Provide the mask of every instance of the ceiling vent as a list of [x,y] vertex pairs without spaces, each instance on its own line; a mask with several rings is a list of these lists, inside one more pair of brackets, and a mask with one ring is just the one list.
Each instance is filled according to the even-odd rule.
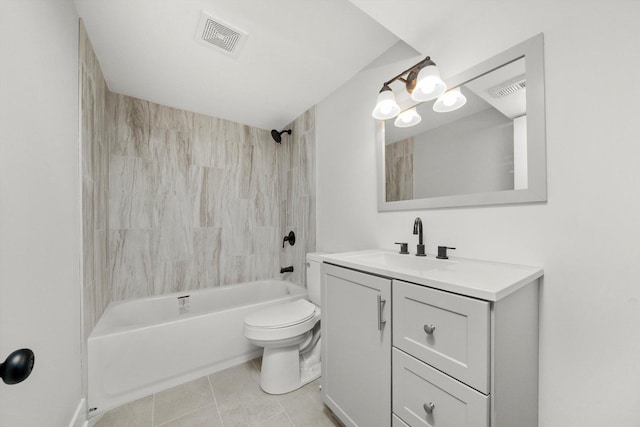
[[505,82],[489,90],[489,94],[493,97],[499,99],[526,89],[526,81],[524,75],[522,75],[515,78]]
[[225,23],[220,19],[212,17],[203,11],[201,17],[196,36],[196,40],[200,43],[232,57],[236,58],[239,54],[246,41],[248,34]]

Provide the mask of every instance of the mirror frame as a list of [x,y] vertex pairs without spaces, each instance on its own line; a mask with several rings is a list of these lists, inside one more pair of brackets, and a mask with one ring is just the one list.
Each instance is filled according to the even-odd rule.
[[525,76],[527,84],[526,92],[527,124],[527,153],[528,187],[524,189],[478,193],[386,202],[385,167],[385,121],[376,120],[376,131],[378,211],[393,211],[491,205],[542,202],[547,201],[546,140],[544,69],[543,34],[541,33],[493,57],[446,81],[448,88],[454,88],[525,56],[526,65]]

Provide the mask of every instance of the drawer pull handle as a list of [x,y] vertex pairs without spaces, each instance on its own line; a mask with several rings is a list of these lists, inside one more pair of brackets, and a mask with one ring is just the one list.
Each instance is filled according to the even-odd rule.
[[428,325],[424,325],[424,329],[425,333],[429,335],[433,335],[434,332],[436,327],[435,326],[435,325],[430,324]]
[[382,314],[384,306],[386,302],[386,300],[382,300],[381,295],[377,295],[377,299],[378,329],[380,331],[382,331],[386,322],[386,321],[382,319]]
[[423,404],[423,408],[427,414],[432,415],[435,408],[435,404],[432,402],[427,403]]

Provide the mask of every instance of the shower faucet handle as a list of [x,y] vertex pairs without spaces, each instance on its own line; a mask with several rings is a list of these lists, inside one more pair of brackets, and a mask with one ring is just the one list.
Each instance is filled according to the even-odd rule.
[[287,240],[292,247],[295,243],[296,239],[294,231],[290,231],[288,235],[284,237],[282,246],[284,249],[285,245],[285,242],[287,242]]

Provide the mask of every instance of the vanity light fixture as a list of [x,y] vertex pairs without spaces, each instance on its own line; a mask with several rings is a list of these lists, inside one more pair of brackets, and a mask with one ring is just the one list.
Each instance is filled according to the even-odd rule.
[[451,90],[450,90],[439,96],[433,106],[433,110],[437,112],[450,112],[456,110],[460,108],[466,104],[466,97],[462,93],[460,87],[457,87]]
[[[440,75],[435,63],[428,56],[424,59],[383,84],[382,88],[379,92],[376,105],[372,113],[373,117],[379,120],[384,120],[392,118],[399,114],[401,110],[389,85],[397,80],[404,82],[406,90],[414,101],[422,102],[434,99],[441,95],[446,91],[447,87]],[[421,117],[416,112],[417,118]],[[418,124],[419,119],[413,124]]]
[[409,109],[404,111],[397,116],[393,124],[397,127],[410,127],[416,125],[421,122],[421,117],[418,113],[415,107]]
[[378,96],[376,105],[372,113],[373,117],[379,120],[384,120],[389,119],[394,117],[400,113],[400,108],[397,103],[394,96],[393,92],[389,86],[385,83],[379,93]]

